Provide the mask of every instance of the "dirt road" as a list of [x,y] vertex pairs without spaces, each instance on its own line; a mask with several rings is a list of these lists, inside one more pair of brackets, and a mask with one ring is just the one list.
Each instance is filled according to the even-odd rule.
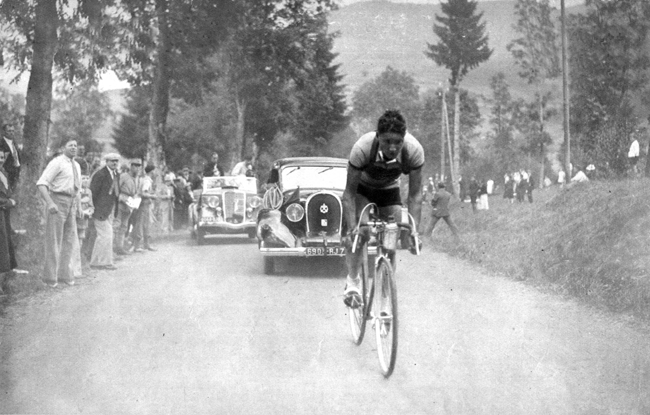
[[77,286],[51,290],[14,305],[0,321],[0,413],[33,413],[306,414],[650,414],[650,348],[647,335],[608,315],[600,314],[570,301],[539,293],[525,285],[489,275],[464,263],[426,248],[421,258],[399,252],[398,289],[401,316],[400,347],[395,373],[388,381],[381,376],[371,335],[358,347],[351,342],[342,296],[344,270],[337,261],[299,261],[283,265],[283,275],[265,276],[256,245],[246,238],[228,238],[196,247],[184,236],[158,244],[159,251],[129,256],[116,272],[102,271],[80,281]]

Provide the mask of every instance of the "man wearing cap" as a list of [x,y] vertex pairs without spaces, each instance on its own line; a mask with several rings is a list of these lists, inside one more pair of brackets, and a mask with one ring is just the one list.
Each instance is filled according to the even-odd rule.
[[73,245],[78,237],[76,220],[77,206],[81,184],[81,170],[79,165],[74,159],[77,152],[77,140],[67,140],[60,155],[50,161],[37,182],[37,187],[41,196],[46,204],[46,229],[44,245],[45,251],[45,262],[43,278],[43,282],[52,287],[56,287],[60,281],[70,285],[74,284],[71,262]]
[[90,264],[91,268],[96,269],[100,269],[115,270],[113,255],[113,226],[114,216],[118,198],[119,184],[119,174],[118,169],[120,156],[116,153],[109,153],[104,156],[105,166],[96,171],[92,176],[90,186],[93,202],[95,209],[92,217],[96,232],[96,237],[92,252]]
[[129,219],[132,213],[132,208],[128,204],[131,199],[135,197],[137,192],[136,179],[141,169],[142,163],[142,159],[132,159],[129,164],[129,171],[122,173],[119,177],[119,186],[117,212],[115,218],[113,226],[114,238],[114,251],[119,255],[129,255],[124,246],[124,238],[128,229],[129,223]]
[[153,179],[155,172],[155,167],[149,163],[144,169],[145,174],[140,183],[140,188],[138,193],[142,200],[138,210],[139,219],[136,221],[136,225],[134,231],[134,252],[144,252],[144,250],[155,251],[157,250],[151,246],[150,235],[151,213],[153,202],[157,197],[154,190]]

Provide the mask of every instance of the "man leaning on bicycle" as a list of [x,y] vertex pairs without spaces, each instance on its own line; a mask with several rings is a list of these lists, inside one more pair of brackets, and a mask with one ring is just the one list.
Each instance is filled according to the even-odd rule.
[[[347,225],[347,239],[348,247],[346,255],[347,277],[344,303],[350,307],[358,307],[361,303],[359,269],[362,261],[361,250],[352,253],[351,244],[358,229],[357,225],[361,211],[369,202],[378,205],[380,217],[385,220],[391,216],[396,219],[400,218],[402,204],[400,195],[399,180],[402,173],[409,176],[408,208],[416,223],[420,223],[422,198],[421,189],[421,171],[424,164],[424,151],[417,139],[407,132],[405,119],[398,110],[388,110],[379,118],[376,131],[367,133],[360,137],[351,150],[346,186],[342,200],[345,220]],[[368,221],[367,216],[362,221]]]

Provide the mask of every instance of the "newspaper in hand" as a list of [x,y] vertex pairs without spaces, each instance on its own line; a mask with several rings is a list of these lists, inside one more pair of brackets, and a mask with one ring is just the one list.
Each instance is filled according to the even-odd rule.
[[128,207],[134,210],[139,208],[142,198],[137,196],[135,197],[129,196],[126,203]]

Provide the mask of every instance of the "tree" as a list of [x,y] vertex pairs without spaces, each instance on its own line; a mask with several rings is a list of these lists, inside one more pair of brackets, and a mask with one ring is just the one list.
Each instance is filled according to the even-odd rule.
[[409,124],[411,120],[419,119],[420,103],[419,89],[413,77],[404,71],[399,71],[389,66],[375,78],[368,81],[361,85],[352,97],[352,115],[360,122],[364,123],[364,130],[371,128],[374,129],[378,118],[386,109],[397,109],[401,111]]
[[[52,105],[53,71],[55,66],[69,82],[81,78],[94,78],[100,70],[105,69],[107,52],[114,46],[113,27],[106,10],[114,4],[111,0],[79,0],[75,2],[50,0],[3,0],[0,4],[0,15],[4,30],[0,37],[0,44],[3,54],[7,51],[8,65],[19,70],[21,74],[29,70],[29,76],[23,130],[23,142],[24,146],[21,179],[18,188],[18,195],[22,208],[18,210],[20,226],[27,228],[30,238],[23,251],[31,253],[30,261],[37,262],[41,260],[37,253],[43,251],[36,245],[42,242],[40,220],[42,215],[40,198],[37,193],[32,191],[32,186],[38,179],[44,166],[49,133],[50,115]],[[30,184],[25,187],[21,183]]]
[[86,81],[74,86],[60,90],[60,97],[53,102],[51,134],[51,148],[58,148],[64,139],[75,139],[80,146],[84,146],[86,152],[102,152],[102,145],[96,141],[92,139],[93,134],[106,119],[113,116],[108,98],[98,90],[94,82]]
[[540,160],[540,168],[538,184],[542,188],[545,174],[546,145],[550,143],[550,135],[545,132],[546,112],[546,105],[549,100],[549,94],[542,91],[546,80],[556,78],[560,73],[559,50],[557,42],[557,34],[552,20],[549,0],[518,0],[515,6],[515,14],[519,19],[513,27],[521,36],[508,44],[507,48],[512,54],[520,68],[519,75],[536,88],[535,96],[537,115],[534,121],[537,126],[535,131],[531,131],[531,150],[538,149]]
[[516,115],[518,111],[518,105],[512,98],[509,87],[502,72],[500,72],[491,78],[490,86],[492,90],[490,124],[492,128],[491,134],[492,142],[493,155],[495,159],[495,164],[500,166],[504,170],[497,172],[500,176],[506,172],[510,172],[520,167],[515,164],[517,159],[514,143],[514,135],[516,128]]
[[488,46],[488,38],[485,34],[485,23],[481,21],[483,13],[476,13],[477,1],[473,0],[449,0],[445,3],[441,3],[441,9],[444,16],[436,15],[435,19],[439,24],[434,24],[433,29],[439,40],[438,44],[429,44],[425,55],[436,62],[439,66],[443,66],[450,70],[451,74],[449,80],[454,97],[454,143],[452,178],[454,186],[454,193],[459,194],[460,188],[457,175],[460,167],[460,84],[469,71],[475,68],[483,62],[488,60],[492,53]]
[[130,88],[126,95],[125,113],[120,114],[120,118],[113,132],[114,145],[121,155],[128,158],[144,157],[147,154],[148,132],[150,105],[150,89],[144,86]]
[[238,26],[220,55],[225,63],[224,67],[237,115],[237,128],[231,152],[232,161],[238,161],[248,150],[251,138],[258,150],[268,149],[279,132],[291,130],[307,147],[321,145],[330,139],[333,132],[345,123],[343,116],[345,106],[337,66],[332,64],[335,56],[331,51],[333,35],[327,33],[326,13],[335,6],[328,0],[286,2],[268,1],[248,1],[246,11],[240,14]]
[[226,39],[228,30],[235,19],[240,3],[230,0],[197,0],[190,2],[182,0],[121,0],[121,4],[128,18],[124,19],[120,27],[123,30],[128,53],[118,69],[124,75],[135,85],[151,84],[151,107],[148,126],[147,158],[156,165],[165,165],[164,148],[168,136],[167,125],[170,95],[172,91],[190,101],[201,100],[201,90],[211,79],[207,59],[214,54],[221,42]]
[[586,161],[607,167],[620,174],[627,169],[627,153],[630,133],[638,126],[642,119],[634,110],[636,99],[647,94],[648,72],[650,65],[650,52],[647,47],[647,40],[650,27],[650,3],[642,0],[618,0],[614,1],[590,0],[585,14],[572,16],[568,25],[570,42],[572,129],[575,133],[580,150]]

